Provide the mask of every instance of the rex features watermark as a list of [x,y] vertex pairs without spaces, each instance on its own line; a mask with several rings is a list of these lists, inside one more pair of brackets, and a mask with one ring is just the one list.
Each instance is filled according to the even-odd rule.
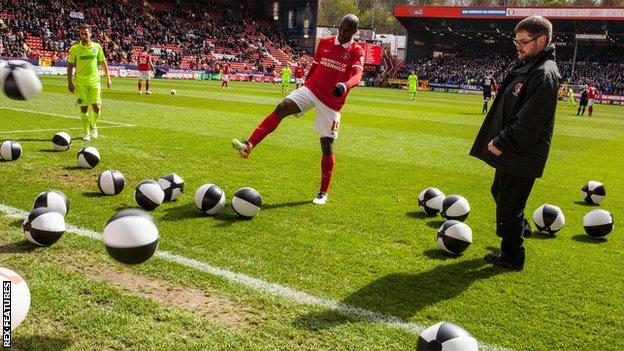
[[3,324],[3,337],[2,348],[11,348],[11,281],[3,281],[2,287],[3,293],[2,292]]

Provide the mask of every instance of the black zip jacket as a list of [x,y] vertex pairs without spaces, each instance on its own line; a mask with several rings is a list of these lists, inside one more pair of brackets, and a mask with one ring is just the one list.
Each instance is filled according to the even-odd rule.
[[[561,78],[555,61],[555,47],[551,43],[539,54],[527,61],[517,64],[505,78],[476,138],[472,148],[469,154],[484,161],[493,167],[507,173],[522,177],[541,177],[548,157],[553,131],[559,85]],[[487,145],[492,139],[497,148],[503,152],[499,157],[488,151]]]

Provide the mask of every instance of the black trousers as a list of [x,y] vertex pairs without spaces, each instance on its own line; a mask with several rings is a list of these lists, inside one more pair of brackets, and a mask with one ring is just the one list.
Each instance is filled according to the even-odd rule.
[[495,175],[491,189],[492,195],[496,203],[496,216],[497,224],[496,235],[502,238],[501,247],[501,252],[512,260],[517,264],[524,265],[525,254],[523,234],[524,224],[525,219],[524,212],[525,206],[535,181],[534,177],[520,177],[505,173],[497,169]]

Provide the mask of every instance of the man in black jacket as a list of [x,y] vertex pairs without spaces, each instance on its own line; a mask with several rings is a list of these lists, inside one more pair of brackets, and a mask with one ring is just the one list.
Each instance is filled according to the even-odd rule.
[[581,94],[580,98],[579,107],[577,112],[577,116],[578,115],[584,116],[585,110],[588,104],[588,89],[589,89],[588,85],[585,85]]
[[520,270],[524,267],[525,255],[523,233],[530,233],[530,226],[524,216],[524,209],[536,178],[541,177],[548,157],[552,137],[559,85],[561,77],[555,62],[555,46],[551,44],[552,32],[552,24],[546,19],[540,16],[532,16],[523,20],[516,26],[514,42],[517,48],[519,61],[505,78],[476,138],[470,154],[484,161],[496,169],[491,191],[496,203],[497,235],[502,238],[500,255],[491,254],[485,255],[485,260],[495,265],[510,269]]

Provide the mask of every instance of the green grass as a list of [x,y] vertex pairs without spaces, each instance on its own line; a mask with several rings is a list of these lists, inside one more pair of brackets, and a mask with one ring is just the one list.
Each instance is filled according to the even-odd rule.
[[[597,106],[592,119],[575,117],[575,110],[559,105],[552,149],[544,177],[537,181],[528,203],[527,215],[543,203],[554,203],[563,209],[568,223],[555,239],[528,238],[525,271],[509,273],[485,265],[481,257],[500,245],[495,234],[494,205],[488,193],[494,170],[467,154],[482,121],[480,97],[422,92],[412,104],[404,91],[369,88],[354,89],[344,109],[330,199],[324,208],[311,205],[320,179],[320,149],[312,111],[300,119],[288,118],[245,161],[238,158],[229,143],[233,137],[246,137],[283,97],[278,86],[233,82],[231,90],[218,89],[218,82],[154,81],[152,97],[136,95],[136,80],[114,79],[113,90],[103,92],[103,119],[136,127],[100,129],[101,138],[87,143],[98,148],[103,160],[94,170],[75,170],[76,152],[85,145],[78,130],[69,129],[75,141],[69,152],[50,153],[52,131],[10,133],[17,130],[80,128],[80,121],[28,111],[78,116],[75,98],[67,92],[64,78],[44,77],[44,94],[30,102],[15,102],[0,96],[0,139],[19,140],[24,152],[17,162],[0,162],[0,203],[29,211],[38,192],[59,188],[72,199],[67,223],[100,232],[117,209],[136,206],[131,191],[139,181],[175,171],[186,180],[186,194],[175,203],[164,204],[153,212],[161,233],[159,249],[322,297],[427,326],[445,319],[465,327],[482,342],[520,350],[624,350],[621,260],[624,244],[619,224],[605,242],[588,241],[583,233],[582,216],[592,208],[580,204],[580,189],[587,180],[603,181],[609,195],[600,207],[613,212],[617,224],[624,208],[619,191],[623,188],[624,121],[621,107]],[[408,331],[345,317],[334,311],[303,305],[156,258],[138,267],[124,267],[111,261],[100,242],[68,233],[53,247],[33,250],[23,242],[18,220],[0,213],[0,265],[17,270],[28,282],[33,298],[28,318],[14,333],[14,343],[23,350],[153,349],[226,350],[324,349],[333,350],[369,350],[414,349],[418,336]],[[473,211],[466,222],[473,228],[474,242],[462,258],[450,259],[439,253],[435,239],[440,217],[426,218],[418,214],[416,196],[427,186],[436,186],[447,194],[461,194],[469,200]],[[129,272],[139,277],[202,292],[229,309],[215,317],[122,286],[117,275],[102,282],[84,267],[113,272]],[[202,217],[193,205],[194,190],[206,182],[223,187],[229,200],[236,189],[249,185],[263,194],[264,208],[252,221],[238,220],[230,207],[216,217]],[[96,178],[105,169],[120,169],[129,183],[118,197],[98,197]]]

